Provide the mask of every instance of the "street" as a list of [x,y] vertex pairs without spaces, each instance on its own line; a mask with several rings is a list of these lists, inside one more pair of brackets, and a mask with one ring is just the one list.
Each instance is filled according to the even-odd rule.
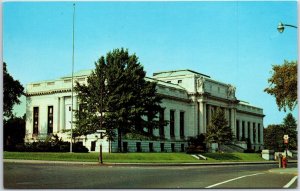
[[[31,189],[57,189],[76,188],[80,189],[89,188],[122,188],[126,189],[133,188],[208,188],[283,188],[285,185],[292,189],[297,187],[296,173],[284,173],[276,172],[277,165],[273,164],[255,165],[198,166],[109,166],[87,165],[61,164],[35,164],[13,163],[4,163],[4,188],[16,189],[20,188]],[[297,167],[297,164],[290,164],[289,167]],[[275,171],[270,171],[270,169],[275,169]],[[296,180],[293,183],[292,179]]]

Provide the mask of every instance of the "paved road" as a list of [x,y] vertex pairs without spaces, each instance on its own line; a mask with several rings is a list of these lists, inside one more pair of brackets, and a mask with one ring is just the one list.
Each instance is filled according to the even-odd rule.
[[[131,166],[101,166],[93,165],[39,164],[9,163],[4,163],[4,188],[22,188],[31,189],[36,188],[40,189],[51,188],[59,189],[74,188],[84,189],[85,188],[122,188],[126,189],[131,188],[282,188],[287,185],[290,188],[297,188],[297,181],[291,182],[294,177],[298,175],[290,169],[286,169],[286,174],[281,171],[276,171],[277,165],[273,164],[259,165],[242,165],[236,166],[232,165],[220,166],[173,166],[169,167],[159,166]],[[293,164],[288,167],[296,167],[297,164]],[[269,169],[275,169],[272,171]]]

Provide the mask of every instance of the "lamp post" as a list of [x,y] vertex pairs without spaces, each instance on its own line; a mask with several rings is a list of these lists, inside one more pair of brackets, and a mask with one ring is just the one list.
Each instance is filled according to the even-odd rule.
[[284,24],[281,22],[279,22],[277,29],[279,33],[283,33],[283,32],[285,28],[285,26],[292,27],[293,28],[297,28],[297,26],[292,25],[288,24]]
[[71,95],[72,93],[71,98],[71,134],[70,147],[70,151],[71,153],[73,149],[72,146],[73,130],[73,101],[74,97],[73,95],[74,89],[73,85],[74,87],[74,34],[75,18],[75,2],[73,5],[73,29],[72,33],[73,31],[72,46],[72,80]]
[[101,141],[102,137],[101,135],[103,135],[101,134],[107,132],[104,130],[97,130],[97,133],[100,133],[99,138],[100,136],[100,148],[99,157],[99,161],[102,165],[103,164],[102,149],[102,139]]

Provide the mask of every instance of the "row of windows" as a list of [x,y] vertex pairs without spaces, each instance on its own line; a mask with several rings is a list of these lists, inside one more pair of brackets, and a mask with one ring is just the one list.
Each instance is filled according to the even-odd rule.
[[[39,107],[34,107],[33,110],[33,134],[37,135],[38,133],[39,135]],[[53,133],[53,106],[48,106],[47,117],[47,133],[49,134]]]
[[[143,152],[141,142],[136,142],[136,144],[135,151],[138,152]],[[150,142],[149,145],[148,150],[145,151],[154,152],[159,150],[155,150],[152,142]],[[128,152],[129,150],[128,146],[128,142],[123,142],[123,152]],[[163,152],[167,152],[167,150],[165,148],[165,143],[160,143],[160,150],[158,151]],[[91,151],[95,151],[96,145],[96,141],[92,141],[91,144]],[[171,143],[171,152],[175,152],[175,143]],[[184,144],[181,144],[180,147],[180,151],[183,152],[184,152],[185,148],[184,149]]]
[[[170,132],[170,136],[173,140],[175,137],[175,124],[176,120],[175,115],[175,110],[170,110],[170,117],[169,122]],[[179,135],[181,139],[183,139],[185,135],[184,134],[184,121],[185,115],[184,117],[184,112],[181,111],[180,113],[179,122]],[[161,110],[159,114],[160,125],[159,132],[160,137],[165,137],[164,130],[164,123],[163,125],[164,119],[164,110]]]
[[[33,134],[38,134],[39,118],[39,107],[34,107],[33,110]],[[48,106],[47,125],[48,129],[47,132],[48,134],[53,133],[53,106]],[[170,136],[171,138],[175,138],[175,110],[170,110]],[[164,137],[165,136],[164,131],[164,110],[161,110],[159,113],[159,118],[160,124],[159,133],[160,137]],[[184,112],[180,112],[180,138],[184,138]],[[149,133],[153,134],[153,128],[149,127],[148,129]]]
[[[240,137],[240,122],[238,119],[236,122],[236,134],[237,140],[241,140],[246,138],[245,133],[246,133],[246,122],[244,121],[242,121],[242,134]],[[252,132],[253,142],[256,142],[256,127],[257,127],[258,133],[258,141],[260,144],[262,140],[261,139],[261,128],[260,123],[257,123],[257,126],[255,122],[252,123],[253,130]],[[250,138],[250,134],[251,134],[250,130],[251,126],[251,122],[247,122],[248,132],[247,131],[248,136],[247,138]]]

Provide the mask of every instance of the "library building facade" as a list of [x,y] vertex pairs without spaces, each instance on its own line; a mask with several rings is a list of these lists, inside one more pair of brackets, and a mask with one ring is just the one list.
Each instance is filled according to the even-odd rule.
[[[152,77],[146,77],[146,80],[157,82],[157,93],[163,97],[161,105],[163,109],[159,114],[159,118],[163,120],[167,120],[168,124],[162,129],[154,129],[153,134],[158,137],[163,137],[163,139],[148,140],[130,138],[122,140],[122,145],[123,151],[132,152],[185,152],[188,145],[188,138],[198,136],[196,135],[205,134],[212,115],[218,107],[222,109],[235,138],[234,144],[245,147],[245,139],[250,139],[252,148],[256,150],[263,149],[263,109],[252,105],[244,101],[238,100],[235,95],[236,88],[233,85],[224,83],[213,79],[210,76],[190,70],[174,70],[154,73]],[[72,103],[72,76],[67,76],[57,79],[31,83],[26,86],[26,129],[25,142],[41,141],[46,139],[49,135],[56,134],[65,141],[70,141],[70,134],[67,130],[71,130],[71,117],[72,105],[76,111],[79,107],[78,98],[74,92]],[[101,143],[104,152],[117,152],[117,141],[111,142],[104,137],[99,135],[99,133],[74,138],[76,142],[80,142],[92,152],[98,152]],[[92,70],[83,70],[73,74],[74,80],[83,83],[87,83],[87,78],[91,73]]]

